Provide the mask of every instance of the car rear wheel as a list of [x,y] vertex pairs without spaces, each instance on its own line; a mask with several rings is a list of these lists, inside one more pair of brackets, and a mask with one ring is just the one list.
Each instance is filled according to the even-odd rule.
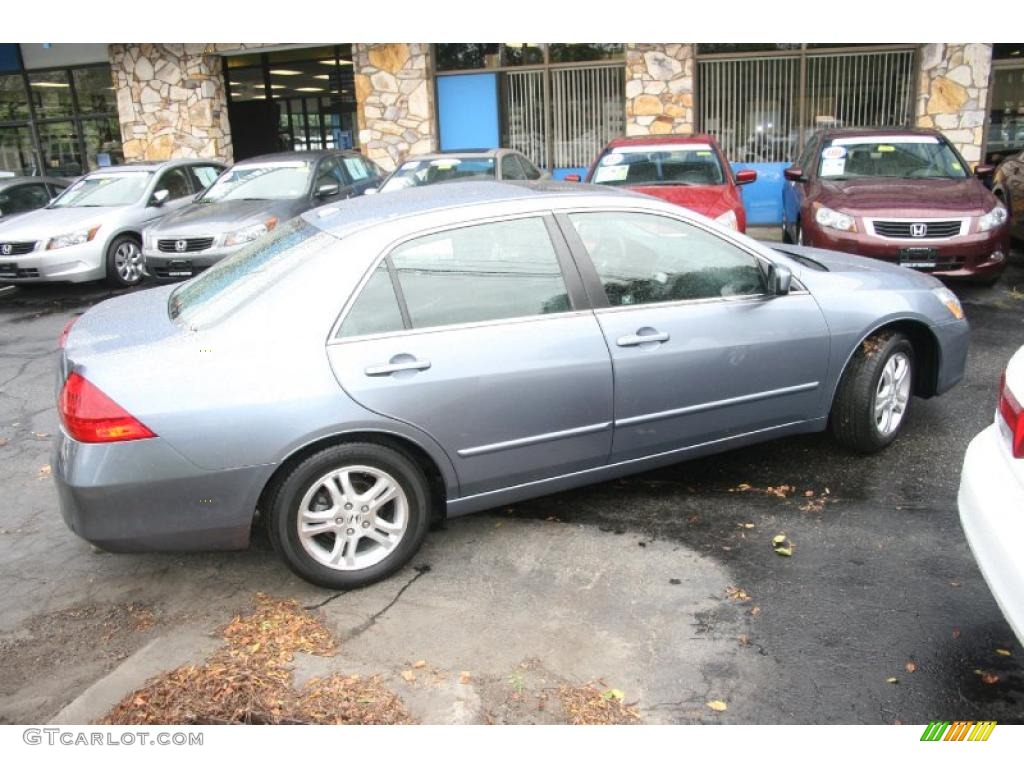
[[861,453],[873,453],[881,450],[894,441],[904,424],[912,397],[915,371],[914,349],[907,337],[899,333],[888,332],[874,335],[863,342],[847,366],[839,385],[830,416],[830,426],[835,437],[844,446]]
[[108,283],[116,287],[129,287],[137,285],[143,280],[143,258],[140,244],[135,238],[129,235],[123,235],[114,239],[108,248],[106,259],[106,278]]
[[331,589],[349,589],[364,586],[391,575],[410,560],[424,541],[429,522],[429,484],[420,468],[399,451],[374,443],[352,443],[328,447],[299,463],[280,484],[270,508],[268,527],[272,544],[293,571],[310,582]]

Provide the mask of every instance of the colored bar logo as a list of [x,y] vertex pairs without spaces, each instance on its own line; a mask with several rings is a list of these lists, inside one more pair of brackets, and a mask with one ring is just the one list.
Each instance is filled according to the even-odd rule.
[[987,741],[996,725],[996,721],[930,721],[921,737],[920,741]]

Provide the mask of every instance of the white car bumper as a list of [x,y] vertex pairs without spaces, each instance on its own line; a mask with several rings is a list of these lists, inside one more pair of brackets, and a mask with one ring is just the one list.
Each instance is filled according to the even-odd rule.
[[89,242],[52,250],[35,250],[23,255],[0,256],[0,282],[46,282],[53,281],[84,282],[105,278],[105,242],[99,239]]
[[965,457],[958,497],[960,517],[967,538],[981,571],[1004,615],[1020,641],[1024,644],[1024,481],[1020,467],[1015,466],[1024,461],[1012,459],[1006,445],[1006,438],[994,423],[976,436],[970,444]]

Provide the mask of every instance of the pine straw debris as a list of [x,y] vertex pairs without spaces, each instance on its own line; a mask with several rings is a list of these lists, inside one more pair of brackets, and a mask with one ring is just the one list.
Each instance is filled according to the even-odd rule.
[[631,704],[625,703],[622,693],[616,689],[601,689],[592,682],[581,686],[561,685],[558,690],[558,697],[569,724],[576,725],[601,725],[634,724],[640,721],[639,711]]
[[128,695],[102,720],[100,724],[289,724],[308,723],[331,724],[395,724],[412,722],[399,697],[385,687],[379,676],[337,675],[309,680],[299,691],[294,688],[291,664],[297,651],[327,657],[336,651],[334,639],[322,623],[292,600],[279,600],[257,592],[252,613],[236,617],[220,632],[227,646],[204,664],[183,666],[150,680],[144,687]]

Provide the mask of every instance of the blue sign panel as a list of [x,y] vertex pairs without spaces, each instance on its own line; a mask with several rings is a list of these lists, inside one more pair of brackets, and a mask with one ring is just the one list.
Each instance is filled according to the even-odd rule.
[[438,116],[441,150],[480,148],[494,148],[500,146],[500,137],[497,75],[492,73],[464,75],[446,75],[437,77]]

